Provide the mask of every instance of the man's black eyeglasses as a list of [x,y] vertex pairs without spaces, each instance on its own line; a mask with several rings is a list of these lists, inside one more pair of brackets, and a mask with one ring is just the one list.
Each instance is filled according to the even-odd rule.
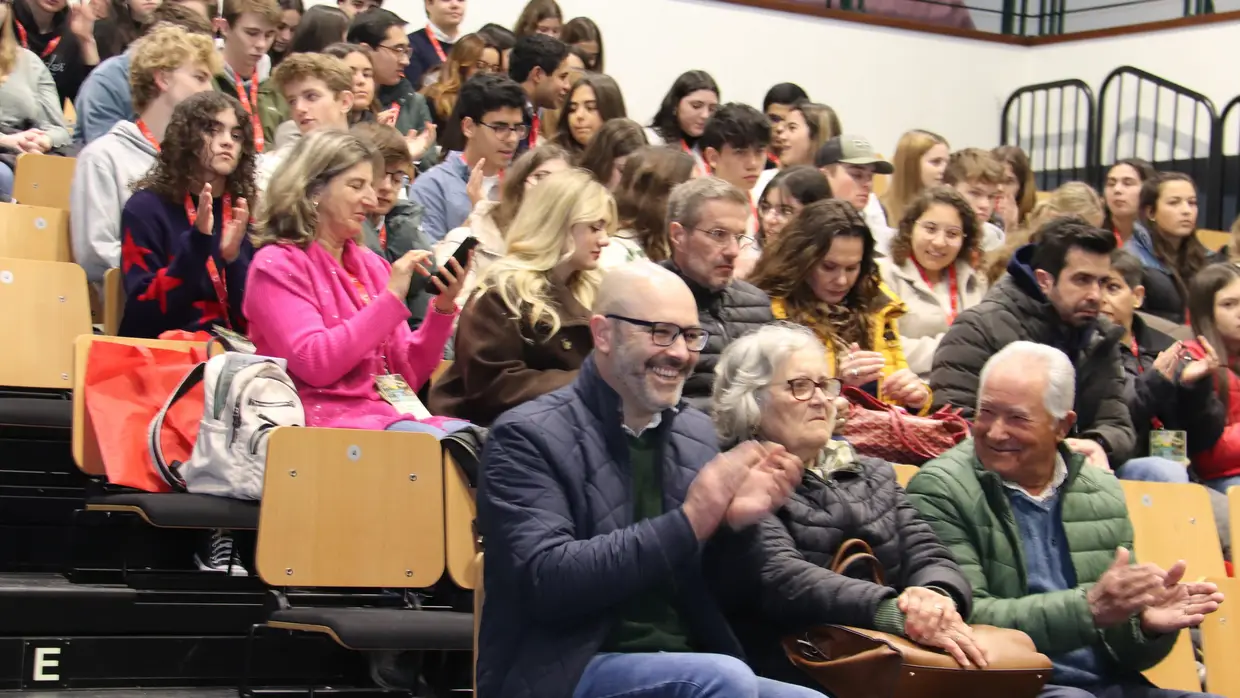
[[661,347],[668,347],[673,345],[678,337],[684,336],[686,347],[691,351],[700,353],[705,347],[710,335],[708,331],[698,327],[683,328],[675,324],[664,322],[655,322],[628,317],[616,314],[605,314],[606,318],[619,320],[648,329],[654,344]]

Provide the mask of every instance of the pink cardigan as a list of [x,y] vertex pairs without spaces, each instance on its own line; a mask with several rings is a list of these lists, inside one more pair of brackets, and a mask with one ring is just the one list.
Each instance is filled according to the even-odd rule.
[[[353,428],[382,430],[394,422],[413,418],[400,413],[376,393],[373,376],[385,373],[384,354],[391,373],[400,373],[415,391],[428,380],[440,362],[457,314],[444,315],[429,308],[424,321],[416,332],[410,330],[406,321],[410,314],[404,302],[385,289],[391,273],[388,261],[351,241],[344,246],[342,266],[316,242],[306,250],[287,244],[270,244],[260,249],[251,261],[243,309],[249,322],[250,334],[259,354],[284,358],[306,409],[307,426]],[[373,300],[364,307],[345,270],[352,270]]]

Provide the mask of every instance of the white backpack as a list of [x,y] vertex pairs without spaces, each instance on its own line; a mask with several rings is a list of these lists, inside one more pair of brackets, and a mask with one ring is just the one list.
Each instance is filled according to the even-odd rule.
[[[278,426],[305,426],[305,417],[303,405],[286,370],[287,360],[230,351],[213,357],[190,372],[153,421],[149,431],[152,460],[175,490],[248,500],[261,500],[269,431]],[[204,411],[190,460],[185,463],[166,463],[158,437],[163,416],[173,404],[199,382],[204,383]]]

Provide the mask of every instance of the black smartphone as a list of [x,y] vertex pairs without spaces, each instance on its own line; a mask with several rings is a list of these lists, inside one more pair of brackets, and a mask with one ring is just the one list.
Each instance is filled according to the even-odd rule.
[[[455,259],[463,270],[466,266],[469,254],[477,245],[479,241],[476,237],[471,236],[463,240],[453,254],[451,259]],[[449,264],[444,264],[439,272],[437,272],[434,278],[438,278],[443,285],[446,286],[450,283],[444,276],[443,269],[450,269]],[[439,288],[433,283],[428,282],[426,288],[427,293],[434,295],[439,294]]]

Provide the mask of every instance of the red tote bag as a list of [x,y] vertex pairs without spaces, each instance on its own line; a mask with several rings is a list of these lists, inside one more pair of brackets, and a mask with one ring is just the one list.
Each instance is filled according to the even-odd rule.
[[[105,342],[93,342],[89,353],[84,384],[85,402],[99,446],[100,454],[110,483],[150,492],[169,492],[173,491],[158,471],[149,453],[147,431],[152,420],[188,372],[206,359],[205,347],[193,347],[189,352]],[[160,442],[169,461],[188,461],[196,438],[204,402],[201,383],[186,398],[175,403],[166,418]]]

